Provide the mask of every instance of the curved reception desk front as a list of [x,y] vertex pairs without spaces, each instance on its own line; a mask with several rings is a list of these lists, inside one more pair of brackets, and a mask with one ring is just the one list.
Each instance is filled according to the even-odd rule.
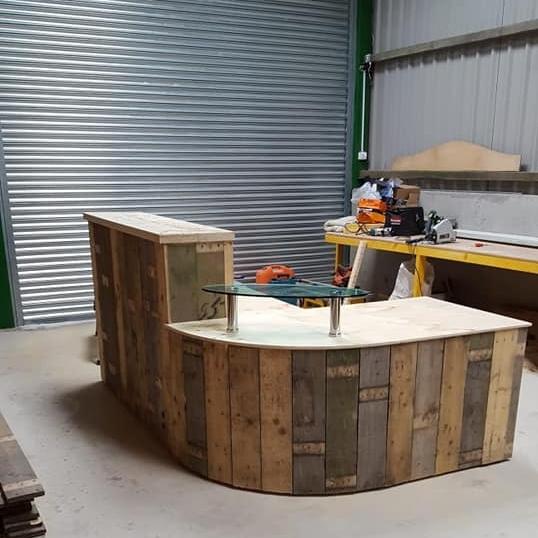
[[194,472],[217,482],[251,490],[299,495],[312,494],[325,495],[373,489],[507,459],[511,457],[527,323],[428,298],[344,306],[341,337],[328,337],[326,327],[326,308],[304,310],[270,299],[240,299],[242,316],[238,333],[227,333],[224,319],[169,324],[169,359],[164,384],[167,444],[180,462]]

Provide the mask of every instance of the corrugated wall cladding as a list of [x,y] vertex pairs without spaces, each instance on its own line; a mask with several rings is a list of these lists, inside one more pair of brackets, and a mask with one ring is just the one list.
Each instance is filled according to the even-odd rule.
[[[502,22],[503,0],[375,0],[374,11],[374,52],[377,53],[425,42],[483,30],[499,26]],[[518,5],[522,0],[512,0]]]
[[[376,68],[373,86],[370,141],[371,168],[389,168],[394,157],[419,151],[436,144],[455,139],[463,139],[484,145],[498,151],[522,154],[522,169],[538,171],[538,123],[535,118],[538,104],[538,38],[512,38],[493,45],[469,46],[446,52],[441,52],[379,64]],[[489,9],[485,9],[483,2],[433,1],[420,17],[420,29],[412,21],[416,9],[426,2],[378,0],[376,7],[376,50],[385,50],[424,41],[538,18],[538,2],[523,0],[488,1]],[[452,6],[451,15],[446,14],[446,30],[442,31],[442,17],[438,14],[443,13]],[[431,28],[437,29],[437,35],[430,35]],[[496,25],[498,9],[499,5],[501,16]],[[392,34],[391,42],[382,41]],[[463,12],[461,4],[467,4],[467,9]]]
[[82,211],[139,210],[229,228],[237,231],[236,272],[249,273],[263,264],[279,262],[292,265],[302,277],[326,278],[331,272],[331,252],[322,242],[322,222],[343,212],[344,204],[348,82],[349,0],[222,0],[134,1],[111,0],[60,1],[4,0],[0,4],[1,35],[0,122],[20,293],[19,311],[26,322],[71,319],[91,315],[93,298],[87,231],[81,216]]

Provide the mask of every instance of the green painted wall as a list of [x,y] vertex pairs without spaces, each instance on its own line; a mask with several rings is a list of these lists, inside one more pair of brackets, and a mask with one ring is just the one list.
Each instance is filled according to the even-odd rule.
[[[362,72],[358,67],[363,63],[365,55],[372,52],[373,0],[357,0],[356,55],[355,85],[354,108],[353,143],[352,164],[352,187],[356,187],[359,182],[359,174],[361,170],[368,169],[368,161],[358,161],[358,154],[360,147],[362,112]],[[369,120],[370,92],[367,84],[366,103],[366,109],[365,128],[366,136],[365,149],[369,149],[368,142]]]
[[9,328],[14,327],[14,321],[10,285],[7,263],[6,251],[4,241],[4,237],[2,231],[2,224],[0,219],[0,328]]

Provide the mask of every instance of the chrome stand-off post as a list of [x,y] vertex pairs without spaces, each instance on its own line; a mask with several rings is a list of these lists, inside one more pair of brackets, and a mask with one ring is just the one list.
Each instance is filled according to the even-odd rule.
[[338,296],[337,298],[330,298],[330,327],[329,336],[334,337],[341,335],[340,324],[341,300]]
[[238,301],[237,295],[230,295],[232,294],[226,296],[226,307],[227,321],[227,325],[226,332],[233,333],[238,331],[238,309],[237,305]]

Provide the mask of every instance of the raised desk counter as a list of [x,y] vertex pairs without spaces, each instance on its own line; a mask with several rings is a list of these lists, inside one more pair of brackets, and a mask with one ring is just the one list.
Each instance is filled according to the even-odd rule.
[[292,494],[330,494],[378,488],[510,458],[512,451],[527,324],[529,323],[429,298],[421,298],[344,306],[341,337],[328,337],[325,308],[303,310],[275,300],[240,297],[240,330],[236,333],[227,333],[225,319],[169,324],[170,369],[164,388],[169,407],[168,444],[178,459],[194,472],[220,482],[247,489]]
[[140,212],[100,212],[84,214],[89,226],[95,296],[97,331],[102,378],[106,385],[143,420],[160,433],[164,430],[161,382],[164,367],[168,362],[168,341],[165,323],[224,317],[224,297],[202,292],[201,287],[217,280],[231,283],[233,279],[233,235],[232,231]]

